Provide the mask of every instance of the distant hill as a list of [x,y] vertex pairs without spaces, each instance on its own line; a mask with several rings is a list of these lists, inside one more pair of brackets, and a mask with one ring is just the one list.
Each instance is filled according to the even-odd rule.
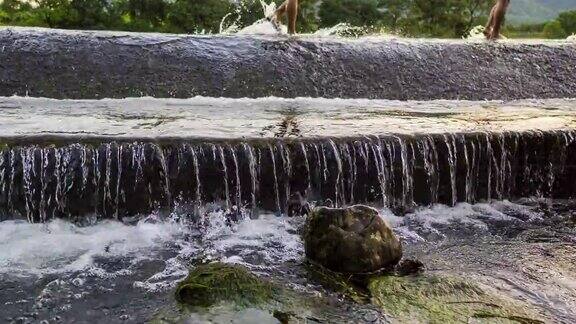
[[576,10],[576,0],[511,0],[511,5],[508,17],[508,21],[515,24],[524,23],[536,23],[541,22],[555,18],[560,12],[573,9]]

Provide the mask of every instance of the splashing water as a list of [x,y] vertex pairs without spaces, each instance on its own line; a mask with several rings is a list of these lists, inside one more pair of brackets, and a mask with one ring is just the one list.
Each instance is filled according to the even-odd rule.
[[[271,34],[278,34],[279,32],[269,20],[267,19],[273,16],[276,10],[276,3],[272,2],[269,4],[261,0],[260,3],[262,7],[264,18],[261,19],[248,26],[242,28],[239,24],[241,18],[241,14],[239,8],[234,12],[227,14],[222,20],[220,24],[220,34],[258,34],[262,35]],[[287,33],[287,27],[279,23],[281,33]],[[236,19],[228,25],[227,24],[228,19],[236,15]],[[240,2],[240,6],[244,5]]]
[[51,274],[84,271],[97,275],[108,276],[125,275],[130,271],[128,267],[123,270],[109,272],[101,267],[98,260],[102,258],[128,258],[130,264],[149,258],[155,257],[161,246],[175,241],[183,235],[185,228],[176,223],[161,221],[152,221],[155,217],[149,217],[132,226],[112,221],[105,221],[89,227],[80,227],[63,220],[56,220],[43,224],[31,224],[20,221],[9,221],[0,223],[0,273],[44,275]]
[[220,23],[219,32],[221,34],[232,34],[237,33],[240,28],[238,25],[238,19],[235,20],[228,25],[226,25],[228,19],[236,14],[236,12],[232,12],[227,14],[222,18],[222,19]]
[[268,18],[275,14],[277,7],[276,3],[272,1],[270,4],[268,4],[264,1],[260,0],[260,3],[263,9],[264,15],[264,17]]
[[[123,316],[123,308],[136,322],[150,317],[171,298],[173,286],[186,275],[191,264],[200,261],[214,260],[245,265],[258,273],[282,282],[287,280],[291,287],[300,292],[320,293],[321,289],[305,277],[301,263],[304,258],[304,246],[299,233],[303,225],[303,218],[287,218],[266,214],[257,219],[251,219],[245,214],[236,222],[230,220],[224,212],[207,213],[205,224],[180,223],[176,214],[166,219],[151,215],[131,227],[117,221],[102,221],[88,227],[80,227],[63,220],[54,220],[44,224],[29,224],[25,222],[9,221],[0,223],[0,299],[8,316],[23,315],[22,309],[33,309],[41,319],[56,314],[66,320],[85,313],[86,306],[92,308],[95,303],[103,306],[88,313],[89,318],[100,319]],[[507,236],[511,228],[530,229],[549,217],[538,209],[539,204],[521,205],[507,201],[495,201],[491,203],[473,204],[462,203],[452,207],[441,205],[420,208],[404,217],[399,217],[384,208],[380,215],[393,226],[394,230],[403,240],[407,255],[422,253],[430,272],[437,270],[432,264],[444,264],[448,271],[457,272],[462,260],[473,270],[480,269],[481,279],[492,280],[502,271],[509,271],[507,277],[517,276],[524,281],[523,273],[498,265],[499,269],[485,270],[483,261],[494,259],[493,249],[505,249],[501,254],[517,258],[509,262],[522,262],[522,256],[539,251],[502,240],[502,232]],[[512,287],[511,293],[534,299],[530,292],[544,289],[552,296],[535,299],[549,306],[544,309],[554,309],[556,300],[566,300],[566,307],[571,306],[569,286],[564,283],[554,286],[554,290],[546,288],[549,279],[534,277],[526,284],[529,290],[518,290]],[[474,257],[467,261],[466,253],[450,256],[469,246],[473,247]],[[559,318],[571,318],[571,307],[559,312]],[[477,237],[486,237],[495,242],[486,244],[477,241]],[[563,273],[569,281],[572,273]],[[521,255],[507,254],[508,249]]]
[[474,27],[469,31],[468,35],[467,35],[462,38],[469,40],[485,40],[485,38],[484,31],[485,27],[481,25],[478,25]]
[[568,42],[569,41],[576,42],[576,32],[575,34],[571,34],[573,35],[567,37]]
[[[474,27],[469,31],[468,35],[467,35],[462,38],[471,41],[482,41],[486,40],[486,36],[484,35],[484,31],[485,27],[481,25],[478,25]],[[500,40],[505,40],[508,38],[501,34],[500,36]]]
[[316,31],[313,35],[318,36],[355,36],[355,37],[367,34],[367,28],[354,26],[348,23],[339,23],[334,26],[320,29]]

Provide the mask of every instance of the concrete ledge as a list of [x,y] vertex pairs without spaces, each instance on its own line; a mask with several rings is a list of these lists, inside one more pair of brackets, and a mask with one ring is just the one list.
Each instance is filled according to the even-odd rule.
[[372,98],[409,100],[448,99],[468,99],[472,100],[576,97],[576,45],[572,43],[506,43],[494,44],[457,41],[373,39],[350,40],[307,38],[294,38],[243,36],[180,36],[174,35],[69,31],[38,29],[0,28],[0,96],[25,95],[55,98],[119,98],[135,96],[174,97],[184,98],[198,95],[216,97],[252,97],[275,96],[283,97]]
[[315,139],[265,139],[225,142],[178,139],[151,141],[71,138],[24,138],[0,139],[0,214],[0,220],[18,216],[37,223],[56,217],[75,219],[97,214],[99,218],[122,218],[151,212],[156,209],[169,211],[178,206],[184,214],[198,214],[198,209],[208,203],[219,203],[225,206],[242,206],[250,210],[286,211],[291,196],[296,192],[305,193],[311,201],[329,199],[337,205],[364,203],[388,207],[400,214],[418,206],[437,203],[452,205],[458,202],[473,202],[537,196],[572,199],[576,193],[576,134],[572,131],[546,132],[469,133],[424,135],[397,135],[350,138]]

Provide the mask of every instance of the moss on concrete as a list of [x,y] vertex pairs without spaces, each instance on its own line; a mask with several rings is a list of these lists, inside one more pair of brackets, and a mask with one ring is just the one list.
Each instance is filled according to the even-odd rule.
[[321,266],[311,263],[307,263],[306,267],[311,278],[326,287],[345,296],[354,301],[361,304],[369,302],[370,298],[368,293],[364,287],[362,287],[363,282],[357,281],[364,278],[355,278],[351,275],[347,275],[331,271]]
[[468,323],[472,319],[477,322],[506,323],[523,323],[527,324],[544,323],[520,305],[485,291],[477,285],[458,278],[439,276],[420,276],[410,277],[380,276],[371,279],[368,286],[371,293],[373,302],[401,321],[435,323]]

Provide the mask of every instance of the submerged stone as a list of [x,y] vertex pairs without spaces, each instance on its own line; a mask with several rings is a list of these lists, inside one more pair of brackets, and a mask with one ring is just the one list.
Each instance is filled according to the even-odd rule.
[[300,192],[295,192],[297,193],[292,194],[288,202],[287,210],[287,214],[289,217],[300,216],[308,215],[310,212],[310,205],[302,195]]
[[245,306],[265,303],[273,298],[275,290],[275,286],[251,273],[247,268],[237,265],[232,265],[221,263],[213,263],[198,266],[191,270],[188,276],[178,286],[176,290],[176,299],[181,303],[192,306],[208,307],[223,301],[229,301],[241,306]]
[[404,259],[398,263],[395,268],[394,271],[397,275],[402,276],[412,275],[420,273],[424,271],[424,265],[421,261],[412,259]]
[[304,237],[306,257],[333,271],[345,273],[356,274],[373,272],[392,267],[398,263],[402,256],[402,249],[401,244],[389,225],[380,217],[375,209],[365,206],[357,205],[342,209],[322,207],[313,210],[306,221]]

